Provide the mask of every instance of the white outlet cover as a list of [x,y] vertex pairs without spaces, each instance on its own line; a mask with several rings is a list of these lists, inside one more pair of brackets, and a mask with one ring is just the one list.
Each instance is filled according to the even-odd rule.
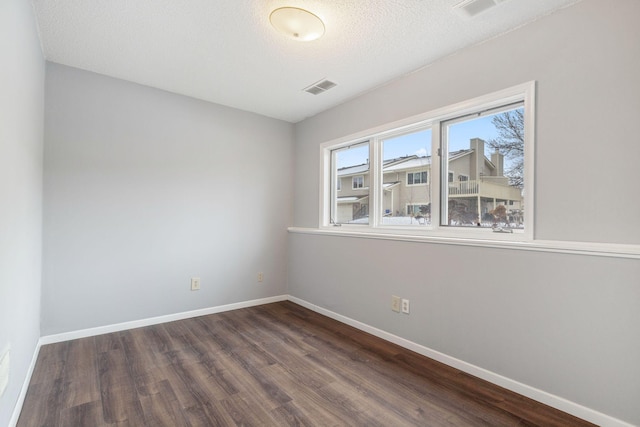
[[10,350],[6,349],[5,353],[0,356],[0,398],[4,393],[4,392],[7,387],[9,379],[10,355]]
[[409,301],[408,299],[402,299],[402,312],[406,314],[409,314],[410,310],[410,306]]

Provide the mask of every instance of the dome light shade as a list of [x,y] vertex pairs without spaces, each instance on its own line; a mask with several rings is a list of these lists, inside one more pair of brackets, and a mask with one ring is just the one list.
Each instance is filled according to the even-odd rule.
[[284,7],[273,10],[269,18],[273,27],[282,33],[293,39],[301,41],[310,41],[318,39],[324,34],[325,28],[324,24],[321,19],[312,13],[303,9],[292,7]]

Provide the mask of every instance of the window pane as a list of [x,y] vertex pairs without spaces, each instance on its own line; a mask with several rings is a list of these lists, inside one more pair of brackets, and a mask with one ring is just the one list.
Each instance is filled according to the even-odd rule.
[[524,175],[524,109],[521,104],[509,109],[503,108],[477,114],[468,119],[455,119],[444,123],[442,129],[443,152],[447,153],[442,162],[443,176],[447,176],[442,189],[442,206],[441,225],[456,226],[491,227],[502,230],[524,229],[524,205],[523,201]]
[[356,224],[369,224],[369,143],[365,142],[332,151],[331,160],[332,179],[341,183],[331,186],[331,188],[340,188],[341,192],[333,191],[331,205],[331,222],[339,224],[345,223]]
[[382,201],[382,225],[415,226],[431,224],[431,190],[427,179],[431,164],[431,128],[414,132],[382,140],[383,168]]

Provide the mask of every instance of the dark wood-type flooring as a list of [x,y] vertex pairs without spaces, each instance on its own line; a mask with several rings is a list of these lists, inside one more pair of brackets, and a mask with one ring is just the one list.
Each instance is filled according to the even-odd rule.
[[17,426],[234,426],[475,426],[582,426],[591,424],[345,325],[289,302],[282,302],[43,346],[40,351],[19,421]]

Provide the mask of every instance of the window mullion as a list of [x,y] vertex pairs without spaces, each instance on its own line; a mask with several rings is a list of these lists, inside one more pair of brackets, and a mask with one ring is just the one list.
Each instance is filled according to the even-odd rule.
[[[334,151],[324,151],[321,156],[324,163],[321,167],[324,185],[321,188],[321,195],[323,202],[321,206],[322,211],[320,219],[321,223],[321,226],[327,226],[333,222],[335,217],[336,205],[335,189],[334,184],[338,178],[335,170],[334,169],[336,156]],[[325,184],[328,180],[328,186]]]
[[369,198],[370,198],[369,221],[369,227],[377,227],[381,224],[382,198],[383,187],[382,160],[382,145],[379,138],[375,137],[370,139],[370,163],[369,167],[370,179]]
[[524,148],[524,192],[525,220],[525,234],[529,240],[534,240],[534,215],[535,209],[533,188],[534,182],[535,137],[535,128],[534,123],[535,119],[535,85],[529,85],[524,94],[524,137],[525,141]]
[[440,224],[441,210],[441,202],[442,198],[441,194],[442,188],[441,182],[446,182],[441,173],[442,168],[441,157],[439,153],[441,153],[441,127],[440,122],[437,121],[432,124],[432,151],[431,155],[432,160],[431,165],[430,199],[431,203],[431,224],[434,229],[438,229]]

